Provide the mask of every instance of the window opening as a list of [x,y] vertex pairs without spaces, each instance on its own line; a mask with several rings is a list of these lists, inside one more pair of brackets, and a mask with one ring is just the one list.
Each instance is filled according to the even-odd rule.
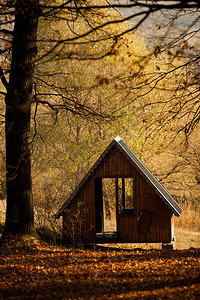
[[118,209],[120,214],[127,213],[133,213],[134,205],[134,189],[133,178],[119,178],[118,181],[118,202],[119,200]]

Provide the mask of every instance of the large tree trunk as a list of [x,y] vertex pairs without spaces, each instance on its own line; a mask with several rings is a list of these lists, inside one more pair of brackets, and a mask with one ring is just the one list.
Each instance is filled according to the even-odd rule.
[[37,52],[36,44],[38,16],[39,0],[16,0],[15,21],[12,49],[12,57],[10,77],[6,99],[6,161],[7,183],[7,207],[4,234],[10,233],[15,234],[28,234],[32,232],[34,228],[33,203],[32,194],[31,171],[31,155],[30,132],[31,107],[32,99],[32,91],[34,72],[34,65]]

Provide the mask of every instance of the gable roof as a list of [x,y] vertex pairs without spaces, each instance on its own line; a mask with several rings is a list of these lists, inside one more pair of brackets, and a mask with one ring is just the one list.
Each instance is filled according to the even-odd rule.
[[174,199],[161,184],[153,175],[149,170],[140,160],[119,136],[117,136],[109,145],[89,171],[81,181],[80,183],[60,209],[58,211],[54,217],[58,218],[62,215],[64,211],[69,205],[77,194],[78,192],[84,184],[90,177],[105,157],[106,155],[111,149],[114,145],[127,157],[130,162],[140,173],[150,185],[154,188],[155,192],[159,195],[161,199],[176,216],[180,216],[182,209],[179,205]]

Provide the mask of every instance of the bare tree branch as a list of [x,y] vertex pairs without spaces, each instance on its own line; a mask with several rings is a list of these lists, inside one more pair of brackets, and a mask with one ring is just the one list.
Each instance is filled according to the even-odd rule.
[[5,77],[2,67],[0,65],[0,80],[1,80],[3,84],[7,91],[8,87],[8,83]]

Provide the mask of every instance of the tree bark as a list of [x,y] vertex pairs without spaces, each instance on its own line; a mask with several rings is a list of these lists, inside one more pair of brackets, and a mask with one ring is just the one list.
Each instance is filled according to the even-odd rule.
[[31,109],[32,97],[32,90],[34,75],[34,66],[37,53],[36,41],[37,37],[37,29],[39,6],[39,0],[16,0],[15,23],[13,35],[12,56],[10,76],[6,98],[6,122],[5,126],[6,142],[6,163],[7,197],[7,207],[4,234],[12,233],[13,234],[29,234],[33,231],[34,227],[33,202],[32,195],[31,168],[31,155],[30,132]]

